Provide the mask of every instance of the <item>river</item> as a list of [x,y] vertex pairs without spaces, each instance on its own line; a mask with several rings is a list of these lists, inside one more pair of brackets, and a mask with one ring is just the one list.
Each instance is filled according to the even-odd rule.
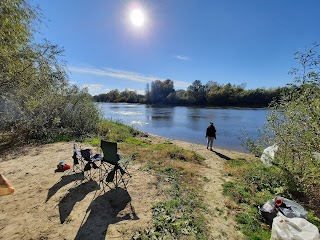
[[253,139],[256,139],[258,135],[258,129],[263,127],[269,109],[259,108],[219,108],[205,107],[207,108],[178,106],[170,107],[157,107],[148,105],[140,104],[110,103],[97,103],[105,118],[114,121],[119,120],[123,123],[145,132],[173,139],[206,145],[205,131],[210,122],[213,122],[217,130],[217,138],[214,143],[214,146],[225,149],[234,150],[242,152],[248,151],[243,147],[239,138],[243,138],[243,131],[247,132],[248,136]]

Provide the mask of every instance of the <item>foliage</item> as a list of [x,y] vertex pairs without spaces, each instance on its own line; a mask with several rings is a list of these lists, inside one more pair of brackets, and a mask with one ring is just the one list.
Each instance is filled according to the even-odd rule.
[[144,96],[137,93],[136,91],[128,90],[127,89],[121,92],[117,89],[113,90],[112,90],[108,93],[104,94],[100,94],[93,97],[95,101],[100,102],[117,102],[136,103],[140,103],[144,102],[145,97]]
[[200,80],[196,80],[187,88],[188,95],[191,101],[192,102],[196,104],[205,104],[206,102],[206,92],[205,88],[202,84]]
[[159,104],[182,105],[195,105],[218,106],[228,106],[251,107],[267,107],[273,99],[278,99],[281,93],[287,90],[287,87],[282,88],[268,89],[259,88],[254,90],[245,90],[245,84],[237,85],[232,85],[229,83],[225,85],[210,81],[203,85],[200,80],[196,80],[185,90],[175,90],[173,81],[168,79],[164,81],[157,80],[151,83],[151,89],[148,83],[146,87],[145,95],[139,95],[135,92],[126,90],[123,93],[116,89],[112,90],[108,93],[94,96],[95,101],[102,102],[119,102],[136,103]]
[[130,139],[133,139],[131,138],[140,134],[140,131],[139,131],[134,128],[124,124],[119,121],[101,120],[99,126],[98,130],[100,137],[108,141],[121,142],[126,141],[130,141]]
[[264,129],[263,134],[256,145],[267,146],[276,143],[279,147],[274,164],[278,166],[285,172],[289,182],[292,187],[292,193],[299,197],[307,196],[310,202],[319,213],[318,203],[320,200],[320,162],[314,155],[315,152],[320,152],[320,83],[319,72],[320,56],[317,51],[320,45],[315,44],[310,50],[303,52],[297,52],[295,56],[301,66],[298,68],[294,68],[290,73],[294,75],[294,80],[296,85],[291,84],[286,91],[282,93],[281,97],[278,101],[274,101],[271,106],[272,110],[267,119],[267,124]]
[[31,140],[44,141],[51,141],[59,139],[66,139],[70,136],[77,136],[96,131],[97,121],[100,117],[99,113],[87,91],[74,87],[69,87],[64,62],[61,58],[64,49],[50,43],[47,39],[40,42],[35,41],[33,35],[36,30],[36,23],[41,23],[41,16],[40,11],[32,6],[25,0],[2,0],[0,4],[0,89],[1,93],[0,100],[0,147],[4,148],[11,145],[24,143]]
[[[285,172],[279,168],[275,166],[268,167],[264,166],[262,162],[258,160],[249,160],[238,159],[228,161],[225,167],[225,175],[233,177],[231,181],[227,181],[223,186],[224,195],[225,194],[230,197],[233,201],[226,206],[236,211],[236,220],[238,223],[242,232],[246,235],[248,239],[270,239],[270,229],[263,221],[257,207],[272,199],[276,196],[282,196],[291,199],[295,197],[291,194],[292,190]],[[320,228],[320,221],[318,217],[316,217],[313,211],[308,211],[308,220]]]
[[175,92],[174,87],[173,81],[168,79],[168,80],[163,81],[157,80],[151,83],[150,99],[150,103],[164,103],[166,102],[166,98],[172,93]]

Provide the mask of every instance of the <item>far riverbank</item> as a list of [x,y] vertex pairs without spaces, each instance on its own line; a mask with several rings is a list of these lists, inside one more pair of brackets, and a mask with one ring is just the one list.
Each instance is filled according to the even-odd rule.
[[256,108],[252,109],[244,108],[212,108],[208,107],[204,108],[197,107],[167,106],[155,106],[140,104],[110,103],[98,103],[104,117],[114,121],[119,121],[125,124],[133,127],[141,131],[150,133],[159,136],[192,143],[206,145],[205,131],[210,122],[213,122],[217,130],[217,138],[214,143],[215,147],[222,149],[227,149],[244,153],[249,152],[242,145],[241,139],[247,136],[255,140],[258,136],[258,129],[262,128],[266,120],[268,109]]

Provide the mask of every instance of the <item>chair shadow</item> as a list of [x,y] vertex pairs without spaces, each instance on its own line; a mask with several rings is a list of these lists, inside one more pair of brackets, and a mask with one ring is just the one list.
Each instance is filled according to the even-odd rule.
[[64,223],[67,218],[70,214],[73,208],[77,202],[79,202],[84,199],[87,194],[96,190],[100,189],[99,185],[94,181],[90,181],[83,183],[75,187],[70,189],[68,193],[61,199],[58,205],[59,208],[60,220],[61,223]]
[[65,186],[74,181],[81,180],[81,181],[84,180],[84,175],[81,173],[74,173],[76,174],[69,175],[65,175],[61,177],[59,181],[54,184],[48,191],[47,198],[45,202],[47,202],[58,190],[64,186]]
[[[75,238],[76,240],[85,239],[106,239],[106,235],[109,225],[125,220],[135,220],[139,219],[134,210],[131,204],[131,198],[128,192],[121,188],[114,188],[93,200],[87,210],[86,213],[90,212],[85,222],[79,229]],[[130,207],[130,213],[122,213],[120,212],[128,206]]]
[[225,159],[226,160],[231,160],[231,158],[225,155],[220,153],[213,150],[211,151],[213,152],[218,156],[221,158]]

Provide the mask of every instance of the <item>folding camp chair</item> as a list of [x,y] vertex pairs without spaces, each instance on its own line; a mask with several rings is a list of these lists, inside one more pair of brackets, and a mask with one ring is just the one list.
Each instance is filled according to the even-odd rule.
[[73,157],[73,172],[77,172],[77,170],[83,173],[84,177],[88,180],[92,180],[94,173],[93,175],[91,169],[97,169],[99,168],[94,161],[93,158],[92,150],[90,149],[85,149],[77,150],[75,144],[74,145],[74,153],[72,159]]
[[122,183],[125,189],[130,180],[131,176],[127,168],[129,162],[134,159],[135,155],[133,155],[129,158],[122,158],[117,152],[117,143],[113,142],[108,142],[101,139],[101,148],[103,152],[103,157],[101,160],[100,171],[99,175],[100,183],[107,185],[110,189],[119,187]]

